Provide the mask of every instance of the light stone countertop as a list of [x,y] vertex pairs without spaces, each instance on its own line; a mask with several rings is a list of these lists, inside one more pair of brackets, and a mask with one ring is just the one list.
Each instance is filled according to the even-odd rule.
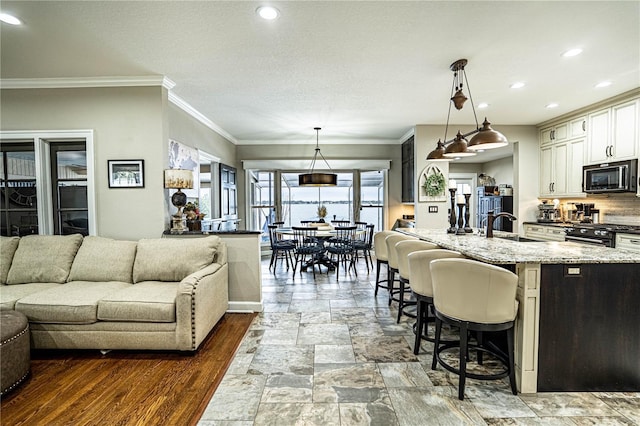
[[401,228],[396,230],[439,245],[443,248],[457,251],[470,258],[492,264],[538,263],[547,264],[615,263],[640,263],[640,254],[620,249],[610,248],[570,242],[519,242],[509,238],[515,238],[518,234],[494,231],[494,238],[487,238],[483,235],[479,235],[475,229],[473,234],[457,235],[447,234],[446,230],[410,228]]

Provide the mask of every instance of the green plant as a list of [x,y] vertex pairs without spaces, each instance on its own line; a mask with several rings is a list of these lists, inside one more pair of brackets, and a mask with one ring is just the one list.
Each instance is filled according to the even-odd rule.
[[442,173],[435,172],[429,175],[423,175],[425,179],[423,184],[423,188],[427,196],[438,196],[444,193],[446,188],[445,183],[445,179]]

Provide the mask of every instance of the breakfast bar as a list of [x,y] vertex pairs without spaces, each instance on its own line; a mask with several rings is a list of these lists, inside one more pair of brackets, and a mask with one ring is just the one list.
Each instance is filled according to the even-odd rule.
[[461,235],[448,234],[445,230],[404,228],[399,231],[459,252],[472,259],[504,267],[516,273],[519,277],[517,295],[519,306],[516,327],[516,376],[520,392],[527,393],[550,391],[640,391],[640,335],[638,331],[640,299],[640,255],[634,252],[569,242],[535,242],[522,239],[516,234],[495,231],[494,238],[487,238],[476,233]]

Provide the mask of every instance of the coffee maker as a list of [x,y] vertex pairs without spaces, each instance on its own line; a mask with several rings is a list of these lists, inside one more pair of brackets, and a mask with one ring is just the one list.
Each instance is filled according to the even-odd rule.
[[580,223],[593,223],[593,219],[592,216],[595,209],[595,203],[577,203],[575,204],[577,211],[577,215]]
[[538,205],[538,211],[537,222],[542,223],[550,223],[561,222],[562,220],[561,210],[558,208],[557,204],[550,204],[544,201]]

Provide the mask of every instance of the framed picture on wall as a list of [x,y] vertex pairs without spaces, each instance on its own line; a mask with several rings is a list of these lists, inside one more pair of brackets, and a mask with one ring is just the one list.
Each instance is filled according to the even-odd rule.
[[109,188],[144,188],[144,160],[108,160]]

